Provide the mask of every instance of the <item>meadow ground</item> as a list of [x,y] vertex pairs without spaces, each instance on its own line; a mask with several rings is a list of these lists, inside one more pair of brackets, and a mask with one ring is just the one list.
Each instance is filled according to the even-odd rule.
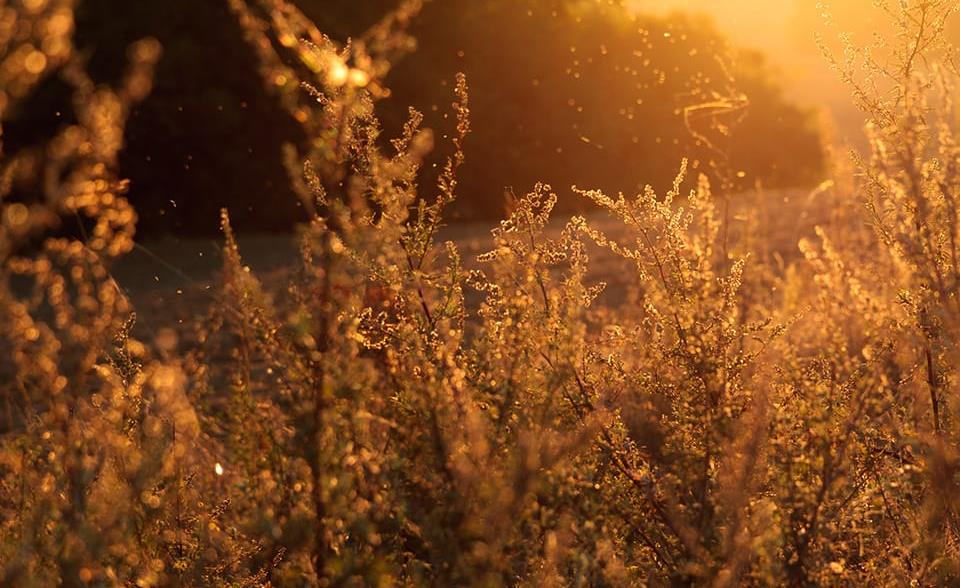
[[[223,241],[217,237],[167,237],[138,242],[137,248],[119,260],[112,270],[113,275],[138,309],[148,310],[142,320],[153,321],[164,318],[166,327],[193,316],[202,305],[213,303],[210,292],[215,290],[219,272],[223,267]],[[801,238],[814,237],[814,227],[829,225],[834,205],[829,192],[794,189],[744,193],[730,198],[731,239],[736,240],[736,231],[746,226],[749,213],[760,211],[753,220],[758,224],[756,237],[765,244],[765,252],[772,257],[779,257],[785,266],[801,255],[797,245]],[[298,258],[297,240],[293,235],[280,233],[240,233],[237,239],[244,262],[270,288],[283,288]],[[479,221],[470,223],[455,223],[443,227],[438,236],[439,242],[452,241],[460,249],[466,270],[481,267],[475,257],[491,249],[494,242],[490,232],[497,221]],[[596,245],[590,245],[591,259],[587,281],[607,283],[607,288],[597,302],[615,304],[621,300],[631,274],[623,272],[618,260]],[[615,238],[626,237],[630,229],[601,210],[586,214],[588,222]],[[546,235],[556,238],[571,215],[553,214]],[[141,330],[160,326],[143,324]]]

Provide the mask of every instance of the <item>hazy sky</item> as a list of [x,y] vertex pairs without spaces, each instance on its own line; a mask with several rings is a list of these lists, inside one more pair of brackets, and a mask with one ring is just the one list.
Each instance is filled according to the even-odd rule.
[[[837,33],[842,31],[851,34],[856,42],[868,43],[873,32],[884,29],[885,15],[872,6],[871,0],[626,0],[633,9],[655,13],[680,11],[708,14],[723,32],[738,45],[762,50],[776,68],[782,72],[784,86],[796,102],[825,108],[832,113],[839,137],[857,140],[859,116],[849,97],[849,92],[829,68],[815,40],[818,33],[831,45],[835,44]],[[829,13],[835,25],[831,28],[825,24],[824,13]]]
[[712,15],[720,25],[741,40],[764,46],[792,46],[796,49],[808,43],[814,28],[822,23],[823,5],[833,14],[838,23],[857,32],[868,31],[882,14],[871,6],[873,0],[651,0],[628,0],[628,4],[637,9],[658,13],[680,10],[691,12],[700,12]]
[[709,14],[729,36],[742,45],[763,49],[771,53],[773,58],[789,62],[820,57],[813,37],[818,32],[830,37],[830,31],[824,24],[823,14],[829,13],[839,29],[851,34],[856,38],[865,39],[885,22],[884,14],[872,6],[874,0],[627,0],[628,4],[639,10],[656,13],[681,11]]

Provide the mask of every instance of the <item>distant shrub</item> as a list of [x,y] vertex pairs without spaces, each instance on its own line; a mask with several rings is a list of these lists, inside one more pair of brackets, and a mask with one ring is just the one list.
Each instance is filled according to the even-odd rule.
[[[733,46],[708,19],[684,15],[654,16],[625,8],[622,2],[554,2],[550,0],[454,0],[429,3],[410,26],[418,40],[417,51],[397,62],[388,79],[393,98],[378,103],[378,111],[386,129],[399,129],[410,103],[423,110],[426,124],[441,133],[449,130],[444,107],[454,71],[464,71],[473,86],[475,131],[471,139],[471,157],[461,173],[461,198],[451,209],[451,218],[499,218],[503,211],[500,195],[507,185],[520,189],[545,179],[564,188],[575,182],[609,190],[637,191],[646,183],[669,185],[680,158],[687,157],[695,174],[706,173],[717,186],[728,181],[739,191],[753,188],[758,181],[768,187],[815,187],[822,179],[825,160],[815,112],[793,103],[762,54]],[[585,209],[589,203],[560,190],[557,210],[567,213]],[[336,7],[314,11],[335,22]],[[718,172],[735,160],[736,168],[728,179]],[[353,8],[340,9],[343,20],[349,21]]]

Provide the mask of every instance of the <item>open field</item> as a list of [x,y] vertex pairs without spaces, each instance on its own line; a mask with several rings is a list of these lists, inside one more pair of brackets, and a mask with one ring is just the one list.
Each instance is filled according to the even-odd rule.
[[[223,241],[214,237],[202,238],[169,237],[141,243],[112,268],[112,274],[132,299],[134,307],[144,309],[167,309],[179,307],[178,299],[191,300],[195,303],[214,303],[208,293],[216,286],[223,263]],[[758,197],[768,202],[764,215],[755,219],[768,255],[777,255],[786,263],[794,262],[800,254],[797,245],[801,239],[814,237],[814,227],[830,225],[832,205],[829,194],[800,190],[781,190],[731,196],[731,232],[743,231],[750,211]],[[275,288],[282,288],[299,259],[297,237],[281,234],[240,234],[237,240],[244,262],[253,273]],[[475,257],[494,247],[491,231],[496,222],[455,223],[442,228],[438,236],[439,242],[452,241],[459,249],[469,270],[481,268]],[[609,283],[602,301],[608,297],[619,301],[631,273],[623,271],[623,265],[594,245],[590,252],[596,257],[590,267],[589,281]],[[620,222],[599,210],[587,215],[587,221],[612,237],[621,239],[629,236],[629,230]],[[571,216],[559,213],[554,215],[545,235],[556,239]]]

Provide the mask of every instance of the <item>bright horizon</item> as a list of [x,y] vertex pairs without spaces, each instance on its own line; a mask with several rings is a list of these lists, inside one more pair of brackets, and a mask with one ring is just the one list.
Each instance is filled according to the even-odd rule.
[[838,49],[837,34],[848,33],[857,44],[870,43],[870,37],[886,20],[880,10],[874,7],[872,0],[783,0],[767,3],[761,3],[748,0],[625,0],[629,9],[655,14],[678,12],[707,15],[718,27],[739,48],[759,50],[766,56],[770,64],[782,73],[782,80],[787,96],[801,105],[827,109],[836,128],[837,139],[857,142],[860,138],[860,114],[851,102],[849,90],[840,82],[836,73],[831,70],[817,43],[817,34],[833,49]]

